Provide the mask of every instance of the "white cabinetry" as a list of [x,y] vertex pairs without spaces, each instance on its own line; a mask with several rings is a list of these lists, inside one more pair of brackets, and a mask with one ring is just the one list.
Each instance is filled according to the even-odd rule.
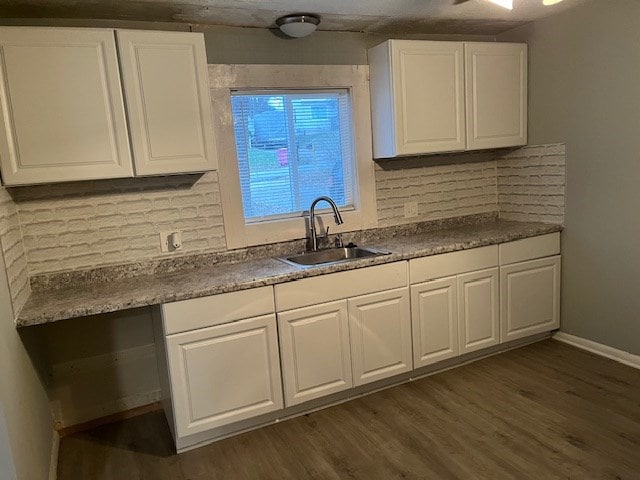
[[390,40],[369,50],[371,100],[373,113],[373,125],[374,157],[382,158],[414,154],[460,150],[465,149],[463,42],[435,42],[404,40]]
[[326,395],[412,370],[411,329],[407,283],[407,262],[398,262],[384,265],[308,278],[275,286],[276,305],[280,332],[282,364],[285,387],[285,404],[289,406]]
[[[0,163],[4,185],[14,185],[124,177],[137,175],[199,172],[216,168],[203,36],[195,33],[118,31],[118,46],[114,30],[28,27],[0,27],[0,108]],[[129,139],[130,133],[133,147],[133,163]],[[126,97],[126,113],[123,92]]]
[[413,320],[413,340],[414,362],[415,367],[426,365],[457,356],[459,351],[458,340],[457,285],[456,276],[426,282],[411,286],[411,309]]
[[272,286],[161,305],[156,311],[154,323],[161,381],[167,415],[178,449],[219,435],[221,427],[283,408],[283,401],[276,321]]
[[469,42],[465,44],[466,124],[467,122],[467,150],[471,150],[526,145],[527,141],[527,44]]
[[[502,245],[501,257],[507,260],[527,260],[500,266],[500,279],[501,291],[500,295],[502,326],[502,342],[508,341],[559,328],[560,298],[560,273],[559,234],[551,234]],[[537,257],[545,257],[530,260]]]
[[394,290],[375,293],[351,299],[348,302],[354,384],[361,385],[412,370],[413,366],[412,358],[411,326],[408,287]]
[[198,33],[117,30],[117,36],[135,165],[136,175],[166,174],[210,170],[217,168],[214,145],[205,48],[202,35]]
[[527,142],[527,46],[523,44],[467,42],[438,42],[414,40],[389,40],[369,50],[370,78],[374,158],[389,158],[398,156],[523,145]]
[[424,366],[465,353],[498,344],[500,340],[498,294],[498,246],[489,246],[480,248],[409,260],[412,297],[412,321],[413,327],[414,363],[415,367]]
[[341,391],[352,387],[351,358],[349,342],[349,330],[346,299],[340,301],[296,309],[278,314],[284,387],[287,405],[294,405],[309,400]]
[[282,399],[275,315],[271,314],[213,327],[167,336],[167,355],[171,379],[177,435],[181,437],[198,433],[282,408]]
[[499,344],[500,340],[500,323],[498,299],[498,267],[464,274],[458,276],[458,307],[459,329],[459,350],[460,354],[466,353]]
[[4,185],[11,185],[132,176],[133,174],[115,42],[112,30],[3,27],[0,31],[1,62],[0,67],[0,103],[2,111],[0,118],[0,163]]

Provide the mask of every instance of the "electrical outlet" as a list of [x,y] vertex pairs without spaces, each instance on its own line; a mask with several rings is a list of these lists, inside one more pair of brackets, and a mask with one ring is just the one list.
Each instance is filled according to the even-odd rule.
[[404,217],[407,218],[417,217],[418,215],[418,202],[413,201],[415,202],[408,202],[404,204]]
[[180,230],[176,230],[172,231],[171,230],[167,231],[161,231],[159,234],[160,238],[161,252],[166,253],[176,251],[182,249],[182,233]]

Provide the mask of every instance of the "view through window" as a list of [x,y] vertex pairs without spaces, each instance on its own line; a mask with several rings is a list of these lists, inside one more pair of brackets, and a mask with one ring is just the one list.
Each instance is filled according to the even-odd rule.
[[349,93],[347,89],[333,89],[324,91],[234,91],[231,98],[244,216],[247,223],[302,215],[316,197],[323,195],[330,196],[341,209],[353,208],[355,191],[355,171]]

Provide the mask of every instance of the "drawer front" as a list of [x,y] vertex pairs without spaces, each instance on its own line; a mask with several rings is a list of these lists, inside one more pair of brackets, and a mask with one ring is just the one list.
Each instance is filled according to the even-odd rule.
[[384,290],[390,290],[407,286],[407,262],[403,261],[348,271],[308,278],[275,286],[275,294],[276,308],[278,312],[296,308],[328,302]]
[[257,288],[170,303],[162,304],[162,311],[164,331],[166,335],[227,323],[249,317],[263,315],[275,312],[272,286]]
[[528,238],[502,244],[499,247],[499,255],[500,265],[503,265],[556,255],[560,254],[560,232],[554,233]]
[[409,266],[410,272],[410,283],[412,284],[424,282],[439,278],[455,275],[472,271],[481,270],[494,267],[498,265],[498,246],[496,245],[483,247],[414,259],[410,260]]

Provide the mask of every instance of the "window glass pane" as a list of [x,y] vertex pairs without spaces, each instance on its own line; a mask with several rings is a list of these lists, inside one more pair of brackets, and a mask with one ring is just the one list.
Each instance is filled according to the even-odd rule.
[[234,92],[231,99],[245,220],[249,222],[301,215],[319,195],[328,195],[342,208],[353,207],[354,184],[353,145],[351,137],[351,116],[347,89],[317,92]]

